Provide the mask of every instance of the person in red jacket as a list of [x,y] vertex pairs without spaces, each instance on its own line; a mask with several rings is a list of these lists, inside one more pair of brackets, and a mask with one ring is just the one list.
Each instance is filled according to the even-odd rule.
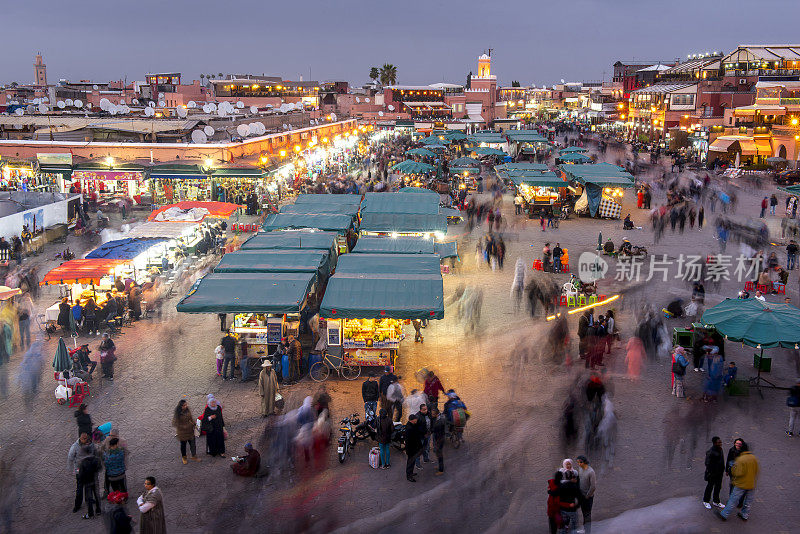
[[423,390],[428,399],[428,407],[430,411],[433,407],[438,407],[438,398],[439,392],[445,393],[446,391],[443,387],[439,379],[433,371],[428,371],[425,380]]
[[560,511],[561,511],[560,501],[558,495],[559,484],[563,474],[558,470],[554,477],[548,480],[548,492],[547,507],[546,511],[548,519],[550,532],[552,534],[556,534],[562,524]]

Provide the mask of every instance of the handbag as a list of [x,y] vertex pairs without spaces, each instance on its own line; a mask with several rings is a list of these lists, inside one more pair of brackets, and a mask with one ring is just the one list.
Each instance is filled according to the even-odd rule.
[[228,439],[229,435],[228,436],[228,432],[224,427],[223,429],[223,437],[226,441]]

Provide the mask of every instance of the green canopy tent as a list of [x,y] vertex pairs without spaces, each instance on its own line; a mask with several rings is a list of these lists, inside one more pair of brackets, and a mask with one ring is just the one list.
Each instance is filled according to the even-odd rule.
[[442,137],[436,136],[428,136],[421,140],[421,143],[425,145],[447,145],[451,143],[449,139],[443,136]]
[[376,274],[396,274],[401,275],[410,273],[417,274],[431,274],[440,275],[440,259],[437,254],[373,254],[363,253],[343,255],[338,265],[336,274],[352,274],[365,273],[369,275]]
[[469,175],[474,174],[480,174],[480,169],[476,167],[455,167],[451,166],[448,171],[452,174],[459,174],[464,175],[465,173]]
[[467,140],[468,136],[464,133],[460,131],[456,130],[448,130],[444,135],[446,139],[448,139],[453,142],[459,142]]
[[518,186],[524,184],[534,187],[538,187],[561,188],[566,187],[570,185],[559,177],[552,171],[540,172],[523,172],[498,173],[498,176],[512,181]]
[[503,156],[508,155],[502,150],[490,147],[477,147],[471,150],[478,155]]
[[429,157],[434,158],[438,155],[434,152],[425,148],[414,148],[406,151],[406,155],[415,155],[423,157]]
[[429,164],[421,162],[417,162],[412,160],[405,160],[398,163],[391,168],[391,172],[399,172],[405,174],[425,174],[435,171],[435,167]]
[[479,132],[476,132],[468,137],[468,140],[474,143],[486,143],[495,144],[506,143],[507,139],[503,135],[498,132],[492,131],[483,131]]
[[351,216],[343,214],[318,214],[296,213],[279,213],[269,215],[266,219],[262,227],[264,231],[298,228],[312,228],[327,231],[334,231],[344,234],[353,227],[354,222]]
[[773,383],[761,377],[763,354],[764,348],[774,348],[779,347],[795,349],[800,347],[800,309],[790,304],[767,303],[756,299],[728,299],[704,312],[701,318],[702,325],[714,328],[728,340],[742,343],[760,350],[760,357],[755,361],[758,370],[757,376],[751,379],[751,386],[759,388],[764,387],[778,387]]
[[[433,198],[435,197],[435,201],[438,203],[440,199],[440,195],[435,191],[428,189],[419,187],[407,186],[408,187],[403,187],[398,190],[398,193],[409,194],[423,194],[429,196]],[[385,194],[384,192],[380,194]]]
[[438,193],[431,191],[430,194],[417,192],[413,192],[414,188],[402,188],[405,189],[410,189],[410,193],[392,192],[386,192],[376,193],[372,192],[366,193],[364,199],[361,210],[362,220],[368,213],[393,213],[422,214],[438,214],[440,198]]
[[66,370],[70,370],[72,367],[70,358],[63,338],[59,338],[59,340],[52,365],[55,372],[62,372]]
[[362,214],[360,229],[363,232],[386,233],[437,233],[446,234],[447,230],[446,216],[438,213],[434,214],[428,213],[403,213],[370,212]]
[[188,293],[177,305],[177,311],[188,313],[269,313],[276,314],[299,313],[304,307],[315,281],[315,273],[241,273],[209,274],[196,282]]
[[523,143],[542,143],[549,144],[549,141],[537,132],[532,130],[517,130],[511,129],[503,132],[509,141]]
[[563,162],[574,163],[586,163],[591,161],[590,157],[584,154],[575,152],[567,152],[559,155],[557,159]]
[[360,318],[431,319],[440,319],[444,317],[443,283],[441,274],[395,274],[337,273],[329,280],[320,309],[320,315],[329,318]]
[[472,166],[479,167],[482,163],[478,160],[470,157],[461,157],[453,159],[449,163],[449,165],[459,167],[470,167]]
[[335,250],[336,241],[338,234],[334,232],[294,230],[289,230],[285,231],[261,232],[255,234],[242,244],[241,250],[295,249],[302,249]]
[[573,153],[584,153],[588,151],[588,149],[572,146],[573,147],[569,147],[562,149],[560,149],[559,152],[560,154]]
[[547,164],[527,162],[512,162],[508,163],[505,163],[494,167],[496,171],[549,171],[550,169]]
[[215,273],[276,272],[309,272],[318,273],[323,280],[329,275],[330,255],[329,251],[312,249],[276,250],[255,250],[251,249],[232,252],[224,255],[214,270]]
[[431,239],[408,237],[397,238],[364,236],[359,238],[354,248],[351,252],[357,254],[431,254],[435,253],[435,242]]
[[800,185],[792,185],[790,186],[782,187],[778,187],[777,189],[791,195],[800,196]]
[[306,204],[311,204],[325,206],[333,204],[340,205],[344,204],[349,205],[359,206],[361,201],[361,195],[347,194],[304,194],[306,193],[297,195],[294,203],[295,205]]
[[348,215],[355,218],[357,214],[360,206],[348,204],[330,204],[326,206],[308,203],[306,204],[291,204],[285,205],[280,208],[279,213],[291,213],[314,214],[341,214]]

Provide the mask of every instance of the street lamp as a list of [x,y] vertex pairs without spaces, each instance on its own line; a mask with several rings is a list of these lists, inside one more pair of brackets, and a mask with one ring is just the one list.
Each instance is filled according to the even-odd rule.
[[109,168],[113,167],[114,163],[114,158],[110,156],[109,156],[105,158],[105,160],[106,164],[110,167]]

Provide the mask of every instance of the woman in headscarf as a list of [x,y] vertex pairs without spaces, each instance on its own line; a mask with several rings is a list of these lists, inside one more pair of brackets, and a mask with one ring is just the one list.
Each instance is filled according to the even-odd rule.
[[225,438],[224,421],[222,413],[222,407],[212,394],[207,395],[207,404],[204,411],[201,429],[206,432],[206,453],[212,456],[218,456],[225,458]]
[[577,479],[578,473],[574,467],[574,463],[571,459],[567,458],[562,461],[562,466],[559,470],[560,473],[562,473],[562,476],[566,474],[567,471],[572,471]]

